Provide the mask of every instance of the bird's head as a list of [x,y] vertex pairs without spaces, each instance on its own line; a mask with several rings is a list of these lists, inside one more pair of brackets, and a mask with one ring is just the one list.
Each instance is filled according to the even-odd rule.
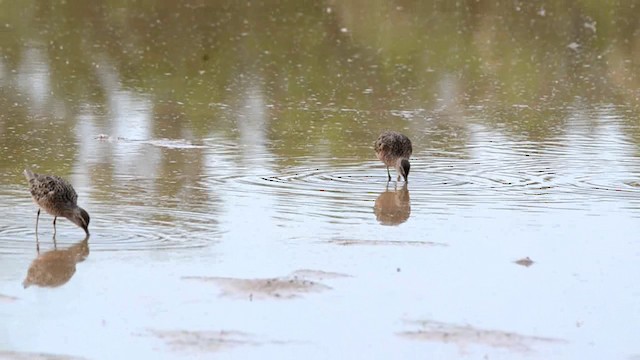
[[88,213],[83,209],[79,207],[77,207],[74,211],[72,216],[69,219],[78,226],[82,228],[85,232],[89,236],[89,232],[88,228],[90,220],[90,217]]
[[410,164],[408,160],[406,159],[398,159],[397,169],[400,175],[404,178],[405,182],[409,181],[408,180],[408,176],[410,171]]

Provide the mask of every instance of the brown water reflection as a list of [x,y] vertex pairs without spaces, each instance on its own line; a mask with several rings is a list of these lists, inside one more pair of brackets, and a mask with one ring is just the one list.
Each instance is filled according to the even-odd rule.
[[25,279],[23,283],[24,288],[34,285],[41,287],[58,287],[67,283],[76,272],[76,264],[85,260],[89,254],[89,247],[88,245],[89,235],[85,239],[65,249],[56,249],[40,253],[38,244],[38,257],[31,262]]
[[376,198],[374,208],[374,212],[379,223],[383,225],[398,225],[408,220],[411,213],[411,208],[409,192],[407,183],[405,182],[401,189],[396,189],[391,192],[388,188],[389,184],[387,184],[387,189]]

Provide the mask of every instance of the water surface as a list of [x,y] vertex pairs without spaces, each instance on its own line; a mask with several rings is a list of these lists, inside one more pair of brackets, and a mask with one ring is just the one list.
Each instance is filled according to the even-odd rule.
[[[514,3],[387,1],[242,3],[156,2],[50,4],[39,2],[0,3],[0,200],[5,210],[0,226],[0,358],[58,357],[67,359],[220,357],[225,358],[518,358],[553,359],[600,358],[632,359],[640,356],[638,341],[640,248],[635,235],[640,231],[640,88],[638,7],[632,0],[606,3]],[[79,204],[91,214],[90,238],[66,219],[59,219],[54,242],[51,215],[41,215],[37,242],[35,231],[36,210],[21,171],[26,167],[67,178],[79,193]],[[373,152],[373,141],[385,128],[404,132],[414,141],[409,183],[388,181],[386,171]]]

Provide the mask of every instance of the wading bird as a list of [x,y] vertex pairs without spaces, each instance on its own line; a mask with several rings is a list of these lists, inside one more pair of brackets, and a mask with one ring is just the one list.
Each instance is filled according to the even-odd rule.
[[375,151],[378,158],[380,160],[387,166],[388,176],[388,181],[391,181],[391,177],[389,167],[394,167],[397,171],[398,175],[397,180],[399,181],[402,175],[406,183],[410,169],[409,159],[412,153],[412,145],[410,139],[406,136],[400,133],[393,131],[384,131],[378,138],[375,143]]
[[37,214],[36,225],[36,237],[38,230],[38,224],[41,208],[54,217],[53,223],[54,229],[54,235],[56,230],[56,221],[57,217],[65,217],[75,224],[83,229],[88,236],[89,234],[88,227],[90,220],[89,214],[77,205],[77,194],[71,184],[58,176],[50,175],[35,174],[30,169],[25,169],[24,174],[28,181],[30,188],[30,192],[34,201],[39,207]]

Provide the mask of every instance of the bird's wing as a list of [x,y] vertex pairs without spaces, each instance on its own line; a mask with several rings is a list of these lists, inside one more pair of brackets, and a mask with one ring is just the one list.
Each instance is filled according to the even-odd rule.
[[77,200],[77,194],[71,185],[63,179],[59,177],[50,175],[38,175],[31,180],[31,192],[34,197],[42,199],[46,199],[55,203],[70,203],[75,204]]

